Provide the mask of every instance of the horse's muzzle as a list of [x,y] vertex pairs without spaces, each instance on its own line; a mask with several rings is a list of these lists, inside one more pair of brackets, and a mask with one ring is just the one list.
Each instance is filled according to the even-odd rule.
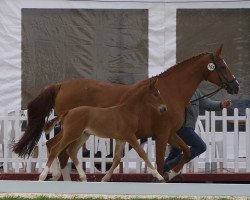
[[240,87],[239,83],[235,78],[234,81],[230,82],[227,86],[226,89],[229,94],[238,94]]
[[167,111],[167,109],[166,105],[161,105],[159,108],[160,113],[162,113],[166,111]]

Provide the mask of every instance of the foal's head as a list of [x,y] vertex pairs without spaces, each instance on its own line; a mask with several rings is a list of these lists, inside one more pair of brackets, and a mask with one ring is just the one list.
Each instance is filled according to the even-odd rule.
[[145,81],[143,85],[140,85],[129,92],[128,92],[126,96],[127,102],[131,103],[136,106],[144,105],[152,107],[156,109],[161,113],[165,112],[167,109],[167,107],[161,97],[160,91],[155,87],[156,84],[158,79],[156,78],[152,78],[154,79],[149,79],[150,81],[149,83]]

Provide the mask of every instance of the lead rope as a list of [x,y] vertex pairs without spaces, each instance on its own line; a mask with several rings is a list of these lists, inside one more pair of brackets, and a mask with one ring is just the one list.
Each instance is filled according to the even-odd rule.
[[[191,105],[195,105],[193,103],[207,97],[210,97],[214,95],[220,91],[223,87],[221,87],[216,90],[210,93],[198,98],[191,101],[190,100]],[[183,125],[180,130],[184,127],[184,125],[186,122],[187,109],[185,107],[185,116]]]
[[210,97],[214,95],[220,91],[223,87],[221,87],[216,90],[210,93],[198,98],[191,101],[189,102],[192,104],[195,102],[207,97]]

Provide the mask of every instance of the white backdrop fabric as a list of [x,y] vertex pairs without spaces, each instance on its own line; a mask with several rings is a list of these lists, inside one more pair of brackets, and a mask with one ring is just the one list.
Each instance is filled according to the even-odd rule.
[[149,77],[160,73],[175,64],[176,58],[176,9],[181,8],[250,8],[250,2],[245,1],[234,2],[222,1],[218,2],[216,1],[212,2],[192,1],[192,3],[185,3],[185,1],[162,1],[136,0],[127,1],[117,0],[116,2],[112,1],[77,1],[55,0],[1,0],[0,3],[0,83],[0,112],[10,112],[21,108],[21,8],[73,8],[82,9],[87,8],[92,9],[96,9],[100,8],[105,9],[148,9],[149,11],[149,66]]

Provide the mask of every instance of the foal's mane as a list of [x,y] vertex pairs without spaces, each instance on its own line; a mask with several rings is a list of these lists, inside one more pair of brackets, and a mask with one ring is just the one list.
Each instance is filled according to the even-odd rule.
[[177,63],[163,72],[159,74],[152,77],[153,78],[164,77],[168,75],[169,73],[170,72],[176,68],[177,67],[181,65],[183,65],[189,62],[191,62],[197,59],[199,59],[199,58],[208,54],[211,54],[208,52],[205,52],[201,53],[190,58],[184,60],[178,63]]
[[122,96],[120,100],[120,103],[122,103],[132,96],[133,96],[138,93],[137,91],[141,89],[141,88],[146,86],[147,84],[149,87],[150,82],[146,81],[149,79],[145,79],[145,80],[138,83],[133,86],[134,87],[130,89],[123,95]]

